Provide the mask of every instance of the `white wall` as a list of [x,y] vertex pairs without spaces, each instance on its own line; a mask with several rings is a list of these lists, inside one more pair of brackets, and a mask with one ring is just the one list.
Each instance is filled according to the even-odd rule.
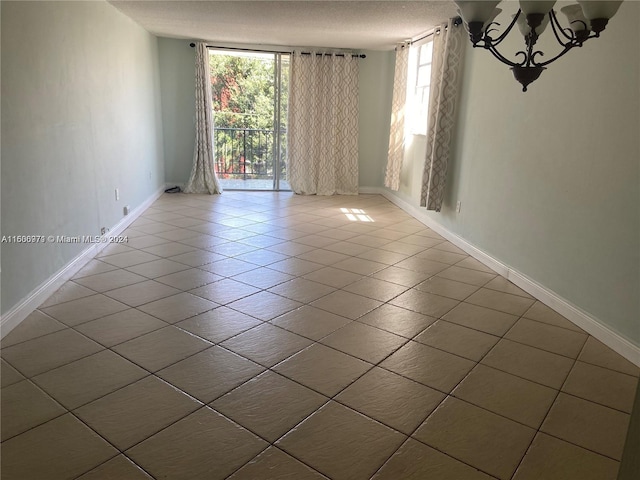
[[[2,235],[98,235],[102,227],[111,227],[123,218],[123,206],[137,207],[165,183],[156,38],[105,2],[15,2],[1,1],[2,131]],[[2,314],[8,311],[88,246],[79,244],[16,244],[2,243]],[[115,200],[115,187],[120,189],[120,201]]]
[[[640,49],[640,3],[625,2],[600,39],[591,40],[550,66],[526,93],[522,93],[511,72],[482,49],[467,48],[456,139],[449,168],[448,181],[442,213],[428,213],[432,219],[503,263],[554,292],[633,344],[640,346]],[[396,195],[413,205],[419,205],[419,185],[424,159],[424,139],[415,137],[402,172],[402,188]],[[519,40],[504,47],[510,52],[522,46]],[[462,211],[456,215],[455,204],[461,200]]]

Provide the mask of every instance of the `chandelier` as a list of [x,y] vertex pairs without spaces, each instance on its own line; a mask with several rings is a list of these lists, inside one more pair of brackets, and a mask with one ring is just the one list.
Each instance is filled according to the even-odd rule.
[[[501,11],[497,6],[501,1],[475,0],[453,0],[459,8],[459,13],[464,21],[472,43],[474,47],[482,47],[490,51],[499,61],[510,66],[516,80],[521,83],[525,93],[529,84],[538,79],[548,65],[564,55],[574,47],[580,47],[589,39],[599,37],[610,19],[617,11],[623,0],[576,0],[579,2],[559,9],[567,18],[570,28],[565,28],[561,25],[553,8],[556,0],[519,0],[520,8],[502,34],[494,38],[495,25],[500,26],[494,20]],[[509,60],[496,49],[516,25],[524,38],[525,49],[515,53],[516,60]],[[534,49],[539,37],[549,24],[560,47],[559,53],[549,59],[545,59],[543,51]]]

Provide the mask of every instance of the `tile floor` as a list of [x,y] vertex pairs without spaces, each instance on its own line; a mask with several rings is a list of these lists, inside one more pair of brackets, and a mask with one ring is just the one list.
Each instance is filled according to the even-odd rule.
[[335,197],[301,197],[286,193],[227,192],[221,196],[164,195],[125,231],[129,242],[108,246],[2,341],[2,476],[3,480],[110,479],[283,479],[586,480],[615,480],[639,374],[639,369],[379,196]]

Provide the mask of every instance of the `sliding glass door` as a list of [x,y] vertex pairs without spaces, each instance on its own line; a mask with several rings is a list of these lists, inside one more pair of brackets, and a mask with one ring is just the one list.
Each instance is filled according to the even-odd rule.
[[234,190],[288,190],[286,153],[287,117],[289,74],[289,54],[265,52],[210,49],[210,61],[214,122],[215,167],[223,189]]

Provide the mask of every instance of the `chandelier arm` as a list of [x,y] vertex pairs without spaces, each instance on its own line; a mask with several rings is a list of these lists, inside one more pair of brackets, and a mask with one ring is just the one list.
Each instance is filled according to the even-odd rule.
[[[552,30],[559,44],[566,47],[566,43],[561,40],[558,30],[571,44],[575,41],[575,35],[571,29],[567,29],[563,28],[552,9],[549,13]],[[570,36],[566,33],[568,30],[571,34]]]
[[[517,13],[514,17],[510,24],[502,34],[498,38],[494,40],[489,37],[487,37],[485,33],[485,41],[489,40],[490,44],[494,47],[500,44],[507,36],[513,28],[516,23],[518,18],[521,14],[520,8]],[[487,28],[486,30],[488,33],[490,26],[494,24],[499,26],[500,24],[496,22],[492,22]]]
[[487,49],[500,61],[505,64],[514,67],[524,65],[527,57],[525,52],[521,51],[516,53],[517,56],[521,54],[525,56],[525,60],[521,64],[511,61],[505,57],[491,44]]
[[539,63],[534,63],[535,66],[544,67],[549,64],[553,62],[563,56],[569,51],[577,45],[570,43],[566,43],[568,44],[564,44],[564,48],[559,54],[547,61]]

